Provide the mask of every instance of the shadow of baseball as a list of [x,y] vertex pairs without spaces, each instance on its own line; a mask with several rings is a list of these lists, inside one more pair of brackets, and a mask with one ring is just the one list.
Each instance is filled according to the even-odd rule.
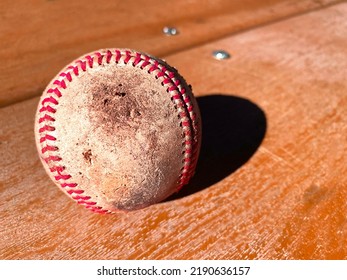
[[166,201],[170,201],[188,196],[200,191],[222,180],[234,172],[248,161],[256,151],[264,138],[266,131],[266,116],[262,109],[252,102],[246,99],[237,96],[218,94],[213,94],[197,98],[201,114],[202,122],[202,144],[199,158],[195,174],[188,185],[184,186],[181,191],[169,197]]

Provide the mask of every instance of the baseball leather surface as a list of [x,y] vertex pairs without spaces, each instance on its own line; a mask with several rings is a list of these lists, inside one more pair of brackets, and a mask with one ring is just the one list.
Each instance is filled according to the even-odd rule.
[[104,49],[83,56],[66,67],[51,82],[44,91],[38,106],[35,123],[35,134],[38,151],[43,164],[50,177],[63,191],[80,204],[97,213],[112,213],[120,210],[127,211],[139,209],[161,201],[180,189],[184,185],[188,183],[194,172],[200,148],[201,132],[201,120],[197,104],[189,86],[176,70],[163,61],[145,54],[131,50],[119,49]]

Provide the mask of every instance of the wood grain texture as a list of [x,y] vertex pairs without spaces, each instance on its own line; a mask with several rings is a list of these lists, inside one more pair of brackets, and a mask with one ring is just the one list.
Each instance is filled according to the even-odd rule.
[[[12,1],[6,0],[0,2],[0,61],[0,107],[20,101],[40,94],[52,77],[68,63],[81,55],[101,48],[120,47],[131,48],[161,56],[197,45],[254,26],[306,11],[323,7],[341,1],[333,0],[273,0],[259,1],[255,0],[235,1],[224,0],[212,1],[185,1],[181,0],[173,2],[152,0],[130,1],[104,1],[92,2],[63,0],[57,1]],[[180,35],[173,37],[168,37],[162,34],[162,28],[167,25],[172,25],[179,29]]]
[[[201,107],[203,123],[203,148],[196,176],[189,186],[167,201],[136,212],[106,216],[92,214],[66,197],[48,178],[40,164],[34,145],[33,120],[38,98],[33,99],[0,109],[0,221],[0,258],[5,259],[347,259],[347,184],[346,180],[347,168],[347,117],[345,113],[347,105],[347,52],[346,48],[347,40],[347,3],[338,5],[239,34],[166,57],[193,86]],[[232,58],[224,61],[213,60],[211,50],[224,49],[232,53]]]

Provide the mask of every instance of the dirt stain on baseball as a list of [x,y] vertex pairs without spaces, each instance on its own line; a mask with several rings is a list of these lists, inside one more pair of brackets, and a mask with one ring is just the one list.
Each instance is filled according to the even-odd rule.
[[89,150],[86,150],[88,151],[82,153],[84,158],[85,159],[87,163],[91,164],[92,160],[92,153],[90,148]]
[[145,110],[145,102],[144,97],[133,92],[135,85],[127,84],[108,83],[102,82],[104,83],[96,83],[92,89],[92,101],[90,107],[91,111],[96,112],[94,114],[96,123],[104,128],[107,133],[113,134],[117,128],[123,127],[123,128],[127,127],[130,129],[138,129],[142,117]]

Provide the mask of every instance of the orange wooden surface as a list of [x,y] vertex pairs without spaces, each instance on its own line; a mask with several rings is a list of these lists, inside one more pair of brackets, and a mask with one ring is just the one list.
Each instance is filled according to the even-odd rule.
[[[69,62],[82,54],[102,48],[117,47],[133,48],[159,56],[165,55],[201,44],[228,34],[297,14],[339,2],[339,0],[322,0],[318,1],[310,0],[246,0],[188,1],[180,0],[172,2],[168,1],[148,0],[124,1],[111,1],[101,0],[97,2],[75,1],[66,0],[52,1],[2,0],[0,4],[0,74],[0,107],[6,105],[39,95],[53,76]],[[181,35],[174,37],[165,37],[161,31],[165,25],[177,27]]]
[[[197,172],[191,183],[175,196],[162,203],[131,213],[102,216],[90,213],[70,200],[49,180],[39,161],[34,143],[33,123],[38,97],[0,109],[0,194],[2,202],[0,206],[0,258],[5,259],[347,259],[347,157],[347,117],[345,113],[347,106],[347,36],[347,2],[315,11],[212,41],[165,57],[192,84],[202,112],[203,128],[203,144]],[[225,49],[231,53],[231,59],[223,61],[212,59],[211,52],[216,49]]]

